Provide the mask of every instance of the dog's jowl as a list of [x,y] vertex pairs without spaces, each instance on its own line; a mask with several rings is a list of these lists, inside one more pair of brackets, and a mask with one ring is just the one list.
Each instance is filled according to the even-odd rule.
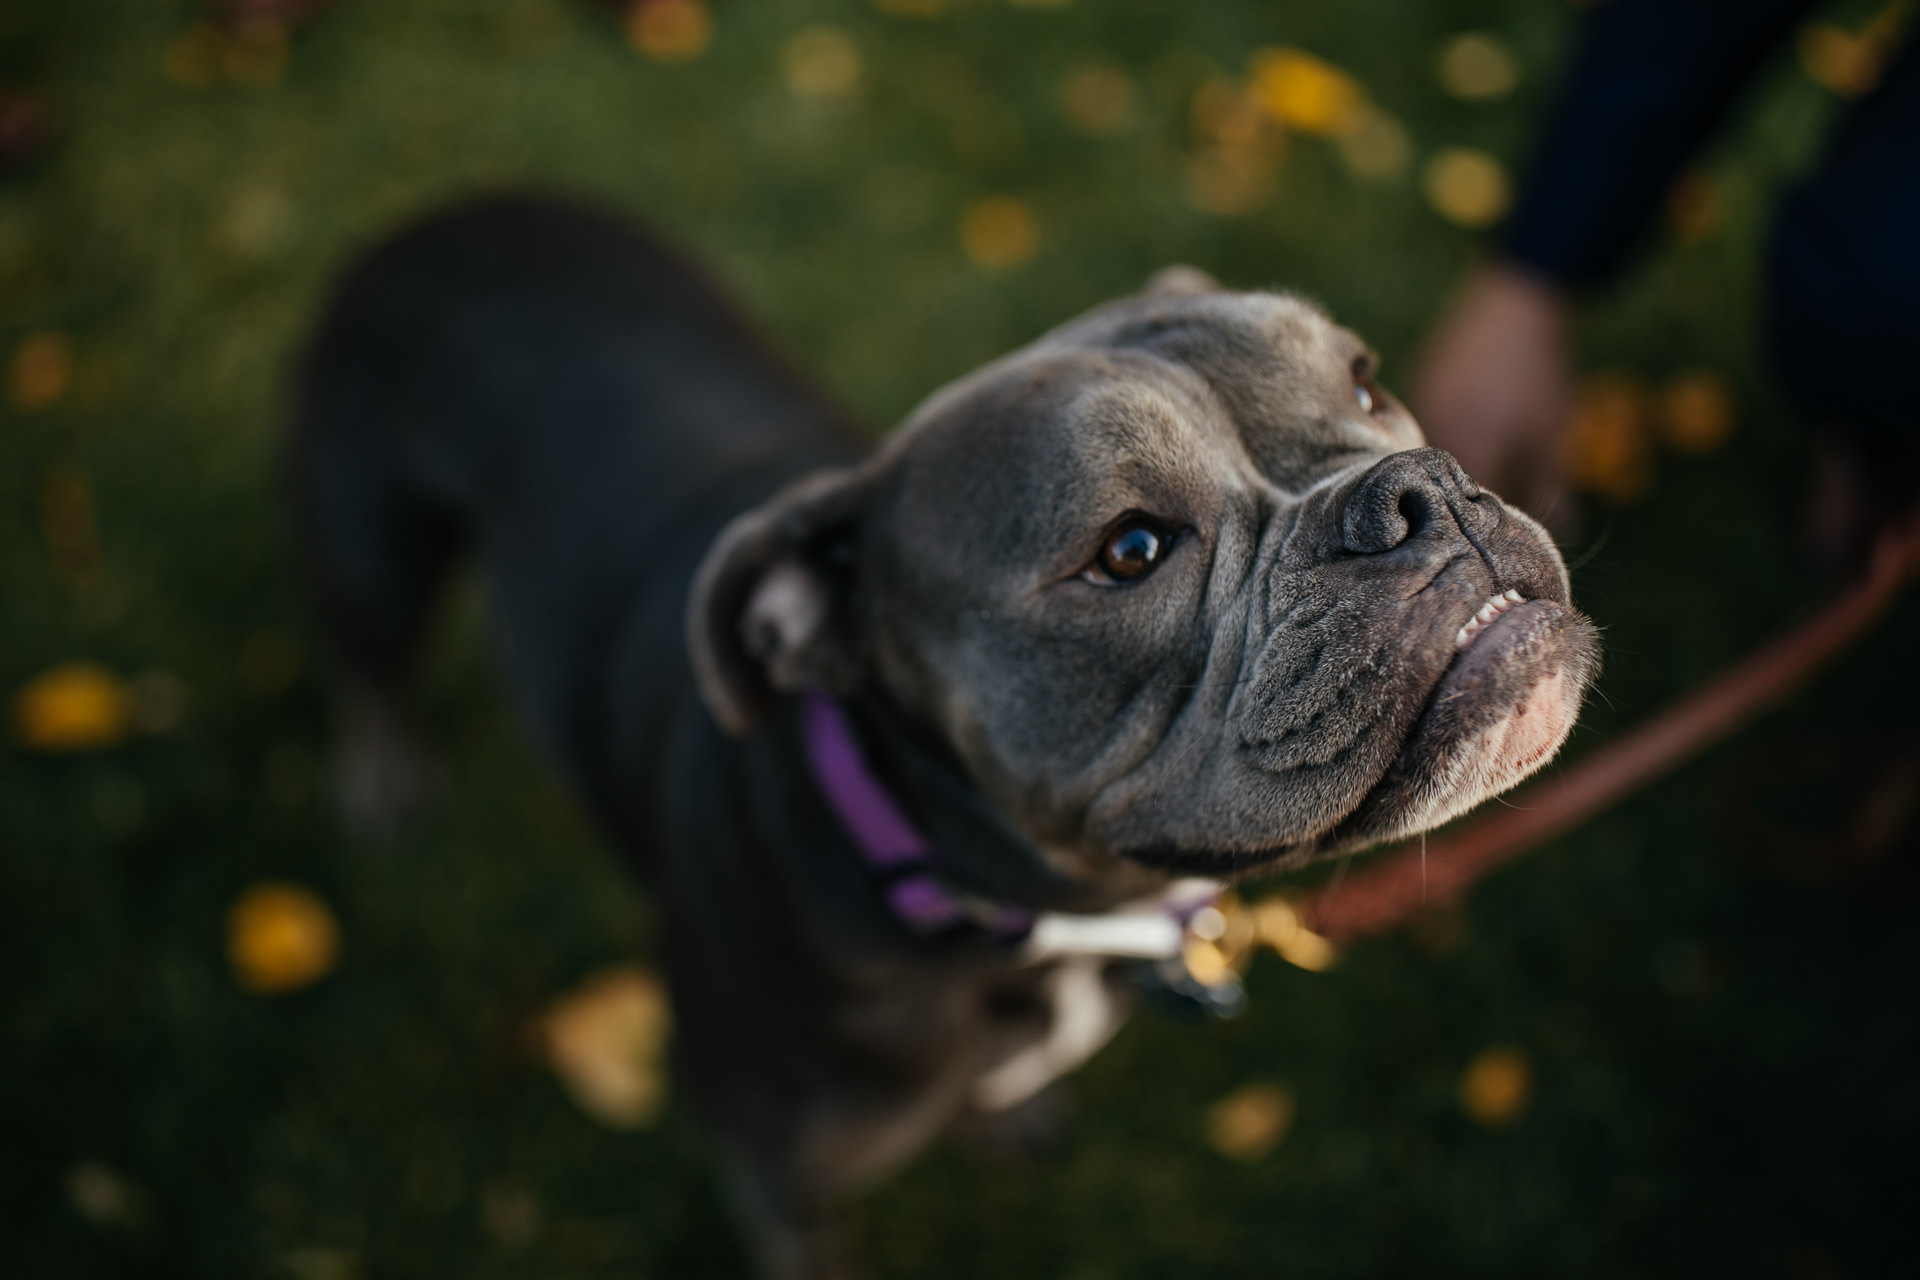
[[1227,877],[1282,868],[1428,828],[1507,788],[1548,760],[1566,737],[1597,659],[1594,629],[1571,607],[1565,567],[1538,524],[1475,485],[1378,384],[1364,343],[1301,298],[1225,291],[1192,269],[1175,269],[934,394],[874,450],[682,262],[615,219],[535,198],[497,198],[421,223],[363,261],[343,282],[307,358],[288,455],[305,568],[343,679],[343,800],[354,823],[380,825],[419,794],[401,709],[414,652],[445,574],[464,558],[482,573],[509,682],[539,742],[660,900],[680,1089],[711,1139],[769,1275],[821,1277],[841,1270],[835,1205],[960,1119],[1016,1132],[1036,1122],[1052,1080],[1098,1048],[1123,1016],[1136,969],[1179,952],[1185,921]]

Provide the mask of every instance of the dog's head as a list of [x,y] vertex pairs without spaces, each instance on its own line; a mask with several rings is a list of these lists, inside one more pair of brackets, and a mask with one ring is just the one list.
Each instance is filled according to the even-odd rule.
[[1312,304],[1283,294],[1223,292],[1196,272],[1173,269],[1139,295],[1096,309],[932,396],[866,465],[808,478],[735,522],[719,538],[695,581],[689,629],[700,687],[723,726],[743,733],[773,690],[875,691],[946,739],[980,789],[1036,846],[1090,867],[1113,861],[1199,874],[1283,865],[1427,829],[1508,788],[1547,761],[1566,738],[1598,659],[1594,627],[1572,609],[1564,563],[1538,523],[1475,485],[1373,378],[1373,356]]

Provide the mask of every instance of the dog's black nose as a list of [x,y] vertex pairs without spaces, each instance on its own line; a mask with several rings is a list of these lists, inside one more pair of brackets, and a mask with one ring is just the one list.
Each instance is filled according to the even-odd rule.
[[1435,448],[1421,448],[1394,454],[1380,461],[1361,477],[1347,497],[1342,516],[1343,546],[1357,553],[1382,553],[1416,538],[1482,532],[1498,521],[1497,509],[1448,452]]

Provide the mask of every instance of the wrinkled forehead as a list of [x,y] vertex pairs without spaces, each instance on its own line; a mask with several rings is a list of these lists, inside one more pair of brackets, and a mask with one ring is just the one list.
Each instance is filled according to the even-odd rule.
[[1023,349],[935,395],[901,433],[946,437],[923,452],[943,457],[942,469],[955,479],[965,468],[966,444],[987,445],[1003,481],[1010,470],[1152,469],[1160,475],[1248,470],[1285,490],[1302,491],[1335,469],[1420,444],[1416,430],[1383,423],[1359,410],[1354,394],[1354,362],[1368,354],[1362,341],[1307,301],[1286,294],[1217,292],[1197,295],[1143,295],[1109,303],[1055,329]]
[[1217,291],[1198,294],[1142,294],[1123,298],[1094,309],[1044,334],[1029,349],[1070,348],[1144,348],[1162,350],[1177,358],[1196,356],[1208,362],[1347,364],[1366,349],[1358,337],[1333,322],[1315,303],[1287,293]]

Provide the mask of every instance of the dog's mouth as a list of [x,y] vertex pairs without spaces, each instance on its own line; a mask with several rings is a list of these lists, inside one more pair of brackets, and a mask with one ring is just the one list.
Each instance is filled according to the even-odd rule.
[[1566,604],[1507,589],[1484,599],[1450,634],[1451,650],[1387,767],[1347,815],[1319,836],[1257,851],[1210,851],[1169,845],[1129,850],[1127,856],[1148,866],[1185,873],[1229,876],[1254,871],[1279,872],[1435,827],[1516,784],[1549,761],[1569,735],[1586,688],[1597,668],[1597,632],[1589,621]]
[[1597,649],[1593,625],[1572,609],[1552,600],[1528,599],[1511,589],[1488,598],[1453,636],[1454,653],[1407,734],[1393,763],[1346,820],[1320,842],[1320,853],[1349,849],[1434,827],[1514,785],[1550,760],[1569,735],[1595,664]]

